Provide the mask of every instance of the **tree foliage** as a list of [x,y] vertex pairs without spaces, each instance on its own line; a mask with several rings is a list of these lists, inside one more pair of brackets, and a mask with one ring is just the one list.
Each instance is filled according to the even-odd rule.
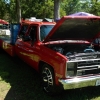
[[[54,0],[20,0],[21,4],[21,10],[22,18],[28,18],[32,17],[41,18],[54,18]],[[91,13],[96,15],[100,15],[100,8],[99,10],[100,4],[100,0],[60,0],[60,13],[59,17],[61,17],[65,15],[67,15],[78,12],[86,12]],[[16,8],[16,3],[15,1],[17,0],[10,0],[10,3],[7,2],[7,0],[0,0],[0,18],[3,19],[9,20],[10,22],[14,22],[16,19],[16,13],[17,15],[16,11],[17,13]],[[56,1],[57,3],[57,0]]]
[[[6,3],[2,0],[0,0],[0,18],[2,19],[6,16],[7,18],[7,10],[4,10],[7,8],[7,4],[4,4]],[[6,13],[6,14],[5,15],[5,13]]]
[[100,0],[91,0],[90,4],[91,4],[90,8],[91,6],[90,13],[92,13],[96,15],[100,15]]
[[[46,0],[48,1],[44,0],[29,0],[29,3],[28,0],[21,0],[22,13],[22,17],[23,17],[27,18],[28,16],[28,18],[32,16],[34,16],[38,18],[43,18],[48,17],[52,18],[53,16],[53,7],[54,5],[52,0]],[[28,5],[25,5],[26,4]]]

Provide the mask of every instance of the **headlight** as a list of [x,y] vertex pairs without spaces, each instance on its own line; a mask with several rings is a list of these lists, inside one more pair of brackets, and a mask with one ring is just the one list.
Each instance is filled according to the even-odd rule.
[[77,75],[80,76],[81,76],[83,72],[82,73],[82,69],[81,71],[77,71]]
[[71,77],[75,76],[77,69],[76,71],[77,65],[77,63],[75,62],[67,62],[67,70],[66,74],[67,72],[67,77]]
[[75,75],[74,71],[67,71],[67,77],[73,77]]
[[67,63],[67,69],[74,69],[75,63],[71,62],[69,63]]

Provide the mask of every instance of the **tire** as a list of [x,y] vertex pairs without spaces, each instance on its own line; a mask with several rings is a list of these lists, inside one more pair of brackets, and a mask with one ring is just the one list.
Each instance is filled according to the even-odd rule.
[[41,70],[41,74],[42,84],[43,89],[47,94],[51,95],[55,95],[61,93],[62,89],[63,90],[60,86],[56,86],[55,83],[54,72],[52,68],[50,68],[52,67],[47,64],[44,64]]

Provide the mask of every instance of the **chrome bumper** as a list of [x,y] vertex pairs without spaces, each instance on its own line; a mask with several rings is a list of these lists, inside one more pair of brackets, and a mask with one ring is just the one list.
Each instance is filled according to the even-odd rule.
[[100,75],[98,76],[84,77],[80,78],[68,79],[60,79],[59,81],[63,86],[64,90],[68,89],[72,89],[85,87],[92,86],[99,86],[100,84]]

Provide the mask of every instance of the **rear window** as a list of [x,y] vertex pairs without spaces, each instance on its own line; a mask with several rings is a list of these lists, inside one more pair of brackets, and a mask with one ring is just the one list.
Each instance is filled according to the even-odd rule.
[[19,37],[22,38],[25,34],[28,28],[28,25],[23,25],[21,28],[20,32],[19,33]]

